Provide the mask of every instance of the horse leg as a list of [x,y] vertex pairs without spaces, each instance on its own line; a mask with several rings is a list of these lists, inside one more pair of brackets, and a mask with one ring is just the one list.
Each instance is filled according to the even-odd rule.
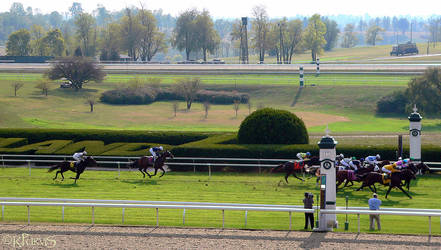
[[57,179],[58,173],[62,171],[57,171],[55,177],[54,176],[53,180]]
[[137,169],[143,174],[143,178],[145,178],[145,175],[143,171],[142,172],[142,168]]
[[305,181],[301,178],[297,176],[295,172],[294,171],[292,175],[294,175],[292,176],[302,181],[303,182]]
[[65,177],[64,176],[62,171],[60,169],[60,173],[62,177],[62,181],[63,181]]
[[285,176],[285,180],[287,184],[289,183],[288,180],[289,175],[292,173],[288,172]]
[[385,199],[386,197],[386,200],[392,188],[392,186],[390,185],[386,193]]
[[407,190],[410,191],[410,179],[408,182],[406,179],[406,182]]
[[162,169],[162,174],[158,177],[162,177],[165,173],[165,169],[164,171],[163,167],[160,167],[161,171]]
[[[363,182],[360,188],[359,188],[355,191],[360,191],[361,190],[366,186],[367,186],[365,182]],[[369,187],[370,187],[370,186],[369,185]]]
[[413,198],[400,186],[396,186],[404,193],[411,199]]
[[74,184],[76,184],[76,182],[79,178],[81,173],[79,172],[77,172],[75,179]]

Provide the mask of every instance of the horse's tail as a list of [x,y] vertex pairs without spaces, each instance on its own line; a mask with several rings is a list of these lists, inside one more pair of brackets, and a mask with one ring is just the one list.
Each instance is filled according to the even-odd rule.
[[285,164],[279,164],[279,165],[271,169],[271,173],[272,173],[276,172],[285,167]]
[[50,167],[48,171],[49,172],[51,172],[55,170],[60,167],[59,165],[55,165],[51,167]]

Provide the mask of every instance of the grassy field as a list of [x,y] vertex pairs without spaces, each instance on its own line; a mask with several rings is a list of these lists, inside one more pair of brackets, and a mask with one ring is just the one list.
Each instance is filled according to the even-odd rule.
[[[212,105],[209,111],[208,118],[204,119],[204,111],[201,103],[194,103],[190,111],[184,109],[184,103],[180,103],[180,110],[175,118],[171,102],[158,102],[148,105],[121,106],[104,104],[98,102],[93,113],[89,113],[89,108],[85,101],[87,96],[99,94],[107,90],[126,85],[134,78],[145,79],[159,77],[164,85],[170,85],[183,76],[121,75],[109,75],[103,83],[88,83],[83,90],[76,92],[70,89],[60,89],[55,82],[46,98],[35,86],[41,78],[41,74],[0,74],[0,127],[82,128],[136,129],[149,130],[224,131],[236,131],[240,123],[250,112],[247,105],[241,105],[236,118],[233,105]],[[251,97],[252,111],[259,107],[271,107],[289,110],[300,116],[305,122],[310,133],[322,133],[327,123],[333,133],[378,132],[407,133],[408,125],[407,117],[391,118],[375,117],[376,101],[382,96],[397,90],[404,89],[411,76],[338,75],[323,75],[318,78],[307,74],[305,87],[295,106],[291,106],[298,91],[298,76],[263,76],[249,75],[231,76],[201,76],[205,89],[234,90],[248,93]],[[441,131],[441,121],[437,119],[423,119],[423,126],[431,132]],[[11,84],[15,81],[22,81],[24,85],[15,98]]]
[[[53,173],[48,173],[42,169],[33,169],[31,178],[26,168],[0,168],[0,197],[81,198],[102,199],[150,200],[234,203],[281,204],[302,205],[303,192],[313,192],[316,198],[318,191],[314,178],[303,183],[290,178],[290,184],[285,184],[279,174],[262,174],[214,173],[210,179],[206,173],[170,172],[160,179],[156,177],[143,180],[138,172],[122,172],[119,179],[116,172],[100,171],[86,171],[76,185],[69,178],[64,181],[52,181]],[[421,208],[440,208],[441,204],[438,198],[441,194],[441,190],[434,187],[441,185],[439,176],[429,175],[421,177],[411,185],[411,194],[415,199],[409,199],[398,190],[393,190],[389,198],[384,198],[386,187],[379,187],[379,194],[384,207]],[[414,217],[382,216],[382,233],[395,233],[426,234],[428,230],[427,218]],[[289,226],[289,218],[287,213],[248,212],[248,228],[287,230]],[[186,210],[186,226],[195,227],[222,227],[222,211]],[[155,209],[125,209],[125,224],[136,225],[156,225]],[[345,196],[349,196],[349,206],[366,206],[371,193],[367,190],[355,192],[353,188],[348,188],[337,194],[337,206],[345,206]],[[31,207],[31,222],[61,222],[61,208]],[[95,223],[104,224],[121,224],[121,209],[95,208]],[[65,221],[72,223],[91,223],[91,210],[87,208],[65,208]],[[160,226],[182,226],[182,210],[160,209],[159,214]],[[244,212],[225,211],[225,227],[230,228],[244,228]],[[5,207],[5,221],[26,221],[27,211],[25,207]],[[293,214],[293,230],[303,230],[304,214]],[[357,216],[349,216],[350,231],[357,232]],[[368,232],[368,216],[361,216],[361,231]],[[344,216],[337,216],[341,227],[336,231],[343,231]],[[440,229],[435,222],[432,228],[433,233],[440,234]],[[73,176],[70,172],[66,177]]]

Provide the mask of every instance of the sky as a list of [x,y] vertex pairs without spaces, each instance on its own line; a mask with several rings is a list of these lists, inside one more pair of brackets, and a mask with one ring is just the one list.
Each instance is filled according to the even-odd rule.
[[[288,17],[297,15],[310,16],[313,14],[318,13],[325,16],[343,14],[361,16],[367,14],[370,16],[415,16],[428,17],[434,14],[440,15],[441,4],[439,0],[369,0],[365,1],[355,0],[306,0],[302,1],[296,0],[86,0],[74,0],[81,3],[84,10],[90,13],[100,4],[110,11],[120,10],[128,6],[133,6],[140,7],[141,3],[145,8],[153,10],[162,9],[164,13],[168,13],[175,16],[189,8],[207,9],[214,18],[236,18],[244,16],[252,16],[252,7],[256,5],[261,5],[265,6],[270,17]],[[20,2],[24,5],[25,9],[30,6],[34,9],[39,9],[41,13],[49,13],[53,11],[63,12],[67,12],[73,1],[69,0],[1,0],[0,12],[8,11],[13,2]]]

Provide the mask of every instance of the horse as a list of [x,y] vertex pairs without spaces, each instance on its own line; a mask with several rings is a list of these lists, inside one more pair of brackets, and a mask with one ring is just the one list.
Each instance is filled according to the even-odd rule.
[[[408,178],[412,179],[416,178],[414,173],[410,170],[407,169],[402,171],[391,173],[390,178],[390,183],[385,182],[383,176],[383,174],[375,172],[372,172],[365,174],[363,182],[361,187],[356,190],[357,191],[361,190],[364,187],[368,186],[371,190],[371,191],[376,193],[377,191],[376,190],[375,183],[379,183],[389,187],[385,197],[387,198],[388,195],[393,187],[397,187],[398,188],[411,199],[413,198],[402,188],[402,180],[404,180]],[[372,190],[372,186],[374,187]]]
[[59,168],[61,169],[56,172],[55,178],[54,176],[53,180],[57,179],[58,174],[60,173],[62,177],[62,181],[64,180],[64,176],[63,173],[69,170],[74,172],[76,173],[76,177],[75,178],[71,177],[71,179],[75,179],[75,180],[74,184],[79,178],[86,168],[87,167],[96,167],[98,163],[94,160],[92,156],[88,156],[83,160],[78,163],[66,161],[64,161],[58,164],[51,167],[47,172],[51,172]]
[[336,188],[338,189],[339,186],[344,182],[345,182],[345,186],[344,184],[343,188],[348,186],[349,182],[352,184],[349,186],[353,186],[353,181],[361,181],[360,176],[361,175],[356,175],[354,170],[338,170],[336,174]]
[[[410,163],[409,162],[409,166],[405,169],[409,169],[415,175],[419,173],[424,174],[430,171],[430,168],[424,163],[422,162],[418,164]],[[405,181],[404,182],[403,186],[406,186],[408,191],[409,191],[410,187],[410,182],[412,178],[407,178],[403,180]]]
[[[165,152],[159,154],[155,162],[153,164],[153,157],[151,156],[143,156],[133,162],[129,164],[129,166],[135,168],[137,167],[139,171],[143,174],[143,178],[145,178],[145,174],[147,174],[151,179],[151,177],[156,175],[159,168],[160,169],[162,170],[162,174],[159,176],[161,177],[164,175],[165,171],[163,167],[166,160],[169,156],[172,160],[174,158],[173,154],[169,151],[165,151]],[[156,170],[155,171],[153,175],[150,175],[147,171],[147,167],[152,167]]]
[[306,169],[305,165],[307,165],[310,167],[314,165],[318,165],[320,164],[319,159],[317,156],[312,156],[311,158],[303,161],[290,161],[280,164],[272,169],[271,171],[272,173],[281,171],[281,170],[285,172],[286,173],[285,178],[286,183],[289,183],[288,178],[291,174],[296,178],[302,181],[306,181],[295,174],[301,172],[299,173],[309,172],[309,169]]

